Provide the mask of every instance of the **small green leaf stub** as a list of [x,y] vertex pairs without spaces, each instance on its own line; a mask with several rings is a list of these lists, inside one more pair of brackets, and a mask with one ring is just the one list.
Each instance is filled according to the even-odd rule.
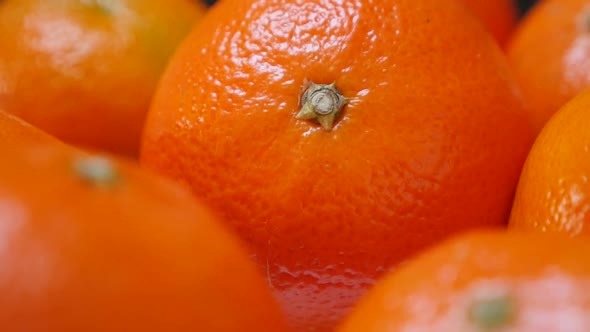
[[324,129],[328,131],[332,130],[335,122],[339,117],[344,107],[348,102],[348,98],[344,97],[336,87],[335,83],[329,84],[315,84],[314,82],[310,82],[301,96],[301,108],[299,112],[296,116],[297,119],[312,120],[320,124]]
[[515,315],[515,305],[513,299],[508,296],[504,295],[502,296],[490,297],[474,301],[469,310],[469,317],[471,322],[479,328],[485,331],[487,331],[504,327],[511,323]]
[[77,176],[85,182],[101,188],[112,188],[120,183],[120,175],[113,161],[106,157],[98,156],[87,156],[85,157],[78,158],[73,161],[73,167]]

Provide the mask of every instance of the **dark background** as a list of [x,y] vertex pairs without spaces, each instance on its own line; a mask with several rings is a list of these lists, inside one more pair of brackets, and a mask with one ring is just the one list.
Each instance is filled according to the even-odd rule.
[[[537,0],[518,0],[519,5],[521,12],[521,14],[525,13],[536,1]],[[214,1],[216,0],[204,0],[210,5],[216,2]],[[487,1],[496,1],[494,0],[484,0]]]
[[536,1],[537,0],[519,0],[518,2],[520,7],[521,13],[522,14],[526,12]]

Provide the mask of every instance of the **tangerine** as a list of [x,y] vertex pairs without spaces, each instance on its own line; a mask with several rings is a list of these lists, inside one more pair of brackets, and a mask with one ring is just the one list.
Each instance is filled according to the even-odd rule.
[[481,226],[506,224],[519,173],[533,138],[520,96],[500,47],[466,7],[454,1],[414,0],[353,1],[299,0],[228,0],[219,2],[177,50],[161,80],[145,125],[140,162],[147,168],[187,185],[241,235],[298,330],[330,330],[380,274],[416,251],[455,232]]
[[278,306],[260,275],[235,238],[219,225],[212,215],[192,199],[190,193],[135,167],[130,163],[107,157],[91,155],[57,145],[45,144],[14,145],[3,140],[0,144],[3,159],[0,165],[0,294],[0,325],[4,331],[114,331],[287,331]]
[[525,332],[586,331],[590,330],[590,319],[587,314],[590,309],[590,258],[590,244],[586,241],[575,241],[566,237],[552,237],[538,234],[508,233],[496,230],[470,232],[441,243],[417,256],[413,260],[387,276],[363,298],[355,310],[342,325],[338,332],[433,331],[513,331]]
[[539,135],[533,146],[523,169],[516,195],[510,221],[511,228],[525,230],[534,230],[540,232],[553,232],[566,233],[572,236],[584,234],[590,235],[590,185],[588,175],[590,171],[590,160],[588,156],[590,149],[590,134],[587,130],[590,126],[590,115],[587,111],[590,107],[590,90],[586,90],[561,108],[549,121]]
[[525,100],[527,104],[537,133],[541,131],[546,122],[567,102],[590,86],[590,77],[587,73],[590,69],[590,3],[585,0],[545,0],[535,5],[519,25],[514,34],[507,48],[507,55],[515,77],[519,84]]
[[158,79],[175,47],[205,12],[205,7],[192,0],[82,0],[47,1],[43,0],[20,0],[16,1],[3,1],[0,7],[0,107],[66,142],[85,147],[134,156],[138,154],[141,129]]

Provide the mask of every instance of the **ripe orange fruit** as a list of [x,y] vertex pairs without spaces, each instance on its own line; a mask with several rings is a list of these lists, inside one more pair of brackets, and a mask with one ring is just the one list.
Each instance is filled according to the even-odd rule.
[[587,156],[590,148],[590,115],[588,111],[590,107],[590,90],[586,90],[567,104],[553,116],[536,140],[525,164],[518,187],[510,222],[511,227],[519,229],[535,230],[543,232],[563,232],[571,235],[590,234],[590,185],[588,175],[590,171],[590,160]]
[[0,7],[0,108],[17,115],[34,125],[69,143],[132,155],[137,155],[142,125],[157,81],[171,53],[205,11],[195,0],[105,0],[67,0],[57,1],[35,0],[4,1]]
[[362,300],[338,331],[342,332],[429,331],[516,331],[523,332],[590,331],[590,319],[587,314],[590,309],[590,243],[562,237],[549,237],[538,234],[507,233],[496,231],[481,231],[462,235],[428,250],[386,277]]
[[2,141],[0,148],[2,159],[0,166],[0,294],[0,325],[3,331],[229,331],[285,331],[279,308],[259,273],[232,236],[228,235],[186,192],[120,161],[84,154],[50,144],[36,144],[15,147]]
[[532,137],[516,85],[511,80],[506,60],[494,40],[466,7],[454,1],[408,0],[304,1],[228,0],[218,3],[179,48],[163,76],[147,120],[140,159],[144,166],[183,183],[227,220],[246,242],[298,330],[329,330],[382,271],[421,248],[455,232],[474,227],[507,223],[513,192]]
[[518,20],[518,12],[514,0],[462,0],[482,21],[496,39],[502,46],[506,44],[517,24]]
[[507,48],[507,52],[514,75],[520,85],[524,97],[529,106],[537,134],[553,114],[569,100],[590,86],[590,77],[587,73],[590,69],[590,3],[586,0],[545,0],[534,6],[515,32],[513,38]]

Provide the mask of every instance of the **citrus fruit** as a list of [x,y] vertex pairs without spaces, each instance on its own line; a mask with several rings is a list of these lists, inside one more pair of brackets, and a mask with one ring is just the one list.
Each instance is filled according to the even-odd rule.
[[205,7],[192,0],[82,0],[47,1],[43,0],[20,0],[16,1],[3,1],[0,7],[0,108],[16,115],[47,132],[69,143],[133,156],[137,155],[141,129],[156,84],[169,56],[181,40],[204,13]]
[[295,327],[300,330],[329,330],[382,272],[417,250],[455,232],[475,227],[506,224],[514,189],[532,137],[523,106],[500,47],[466,7],[454,1],[409,0],[301,1],[226,0],[218,3],[177,50],[161,80],[145,125],[140,162],[147,168],[188,186],[244,238]]
[[590,69],[590,2],[583,0],[545,0],[534,6],[516,30],[507,48],[508,57],[515,77],[519,83],[523,96],[529,107],[537,134],[553,114],[569,100],[590,86],[590,78],[587,74]]
[[488,0],[462,0],[481,20],[501,45],[505,45],[509,39],[518,22],[518,13],[516,5],[513,0],[496,0],[492,1]]
[[539,234],[508,233],[496,230],[470,232],[441,243],[419,255],[398,270],[383,278],[362,300],[338,331],[342,332],[429,331],[517,331],[521,332],[586,331],[590,329],[590,319],[587,314],[590,308],[590,242],[573,240],[566,237],[551,237]]
[[534,230],[544,232],[562,232],[571,235],[590,234],[590,185],[588,177],[590,170],[590,161],[588,157],[590,146],[590,115],[587,111],[590,107],[590,90],[586,90],[565,105],[553,116],[539,135],[532,148],[524,167],[518,187],[509,226],[518,229]]
[[260,274],[236,241],[204,209],[196,204],[189,193],[121,161],[78,152],[71,149],[49,144],[33,144],[15,147],[3,141],[0,145],[2,160],[0,164],[0,293],[0,326],[7,331],[285,331],[280,311]]

